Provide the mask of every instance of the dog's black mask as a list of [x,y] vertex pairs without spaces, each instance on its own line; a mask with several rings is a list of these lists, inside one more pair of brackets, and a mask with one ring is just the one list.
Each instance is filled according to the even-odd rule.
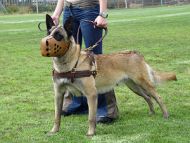
[[[68,38],[69,37],[72,36],[73,24],[73,18],[71,15],[64,23],[64,28],[67,33]],[[52,28],[53,27],[55,27],[55,25],[53,21],[53,20],[50,15],[46,14],[46,21],[47,35],[50,35]],[[59,41],[61,38],[64,38],[58,33],[57,32],[54,36],[56,37],[53,37]]]
[[58,41],[59,41],[63,40],[64,36],[58,31],[56,31],[53,35],[54,38]]

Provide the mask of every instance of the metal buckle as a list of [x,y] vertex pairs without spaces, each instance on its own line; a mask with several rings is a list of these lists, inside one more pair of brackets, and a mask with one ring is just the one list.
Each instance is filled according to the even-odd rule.
[[72,75],[74,73],[76,73],[76,68],[73,68],[71,71]]

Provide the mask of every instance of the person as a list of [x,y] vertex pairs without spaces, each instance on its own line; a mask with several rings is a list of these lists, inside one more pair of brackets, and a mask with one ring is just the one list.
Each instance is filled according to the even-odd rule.
[[[59,19],[63,10],[63,24],[71,15],[73,18],[73,35],[76,42],[77,40],[77,36],[79,25],[80,27],[79,36],[78,40],[79,40],[80,45],[82,45],[82,37],[84,38],[84,42],[86,47],[92,46],[94,44],[102,37],[102,27],[107,27],[107,0],[58,0],[57,4],[52,16],[51,16],[54,21],[55,25],[59,25]],[[104,94],[98,95],[98,102],[97,117],[96,121],[99,123],[109,123],[113,121],[118,117],[118,109],[116,101],[115,94],[114,90],[111,91]],[[70,94],[66,95],[68,96],[65,95],[64,99],[63,108],[63,112],[62,112],[64,116],[75,114],[87,113],[88,111],[88,107],[86,98],[84,96],[78,97],[75,96]],[[93,49],[94,54],[102,54],[102,41],[97,47]],[[92,23],[86,22],[84,21],[86,20],[90,20],[95,22],[96,24],[96,28]]]

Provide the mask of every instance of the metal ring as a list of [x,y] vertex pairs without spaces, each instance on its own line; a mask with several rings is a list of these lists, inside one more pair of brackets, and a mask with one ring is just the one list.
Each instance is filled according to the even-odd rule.
[[38,25],[38,29],[43,32],[47,31],[45,29],[44,31],[41,27],[41,24],[46,22],[39,22]]

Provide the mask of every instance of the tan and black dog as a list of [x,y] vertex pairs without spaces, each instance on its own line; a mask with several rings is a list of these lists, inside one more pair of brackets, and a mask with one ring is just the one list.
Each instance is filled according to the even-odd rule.
[[171,80],[176,80],[176,75],[173,73],[161,73],[157,72],[150,67],[145,61],[143,56],[136,52],[132,51],[126,51],[105,55],[106,54],[92,56],[87,52],[81,49],[79,45],[75,43],[74,39],[72,35],[72,18],[68,19],[63,27],[59,26],[55,26],[50,16],[46,14],[46,23],[48,32],[48,36],[42,39],[41,44],[41,55],[49,57],[53,57],[53,66],[54,70],[53,75],[53,79],[55,95],[55,119],[53,129],[48,133],[51,134],[58,132],[60,128],[61,116],[63,101],[63,93],[67,95],[69,91],[77,95],[83,95],[87,97],[87,99],[89,110],[88,120],[89,122],[89,128],[87,134],[89,136],[93,136],[95,133],[96,122],[97,102],[97,94],[106,92],[112,90],[118,83],[122,82],[128,86],[133,92],[140,96],[144,98],[148,105],[150,109],[150,113],[154,113],[153,103],[151,99],[154,99],[159,105],[163,113],[164,118],[168,118],[168,113],[166,107],[163,102],[161,98],[156,91],[156,85],[161,82]]

